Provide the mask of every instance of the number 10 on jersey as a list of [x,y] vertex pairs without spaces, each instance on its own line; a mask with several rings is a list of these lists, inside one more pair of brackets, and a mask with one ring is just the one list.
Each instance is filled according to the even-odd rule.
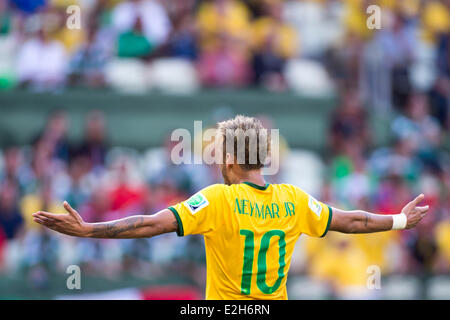
[[[257,287],[265,294],[271,294],[278,289],[285,275],[284,272],[284,268],[286,264],[285,259],[286,252],[285,247],[286,247],[285,234],[282,230],[271,230],[265,233],[264,233],[261,239],[260,248],[257,257]],[[250,295],[252,277],[253,275],[254,249],[255,245],[254,232],[250,230],[241,229],[239,234],[245,237],[244,248],[244,253],[241,286],[241,294]],[[278,236],[279,258],[278,278],[272,286],[268,286],[266,282],[267,264],[266,257],[271,238],[275,236]]]

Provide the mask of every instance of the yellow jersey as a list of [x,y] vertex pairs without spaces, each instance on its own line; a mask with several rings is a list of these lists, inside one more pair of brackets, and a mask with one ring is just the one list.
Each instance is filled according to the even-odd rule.
[[231,185],[215,184],[205,188],[187,200],[169,208],[174,214],[178,223],[177,235],[203,234],[205,240],[206,262],[207,266],[206,299],[224,299],[228,300],[245,299],[287,299],[286,280],[295,244],[302,233],[315,237],[323,237],[327,233],[332,217],[332,209],[295,186],[287,184],[268,184],[261,186],[247,182],[243,183]]

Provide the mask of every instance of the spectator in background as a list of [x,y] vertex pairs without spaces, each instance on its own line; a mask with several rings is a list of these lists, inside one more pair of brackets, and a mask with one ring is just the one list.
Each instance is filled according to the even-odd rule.
[[32,214],[33,212],[42,211],[49,211],[54,210],[54,212],[63,212],[63,208],[61,203],[59,199],[55,199],[52,186],[52,181],[50,176],[47,176],[40,181],[38,186],[34,192],[30,192],[21,199],[20,203],[20,207],[26,226],[27,230],[44,230],[40,226],[36,226],[33,221]]
[[17,184],[18,192],[18,196],[22,195],[25,188],[26,180],[25,182],[23,168],[24,166],[22,154],[20,148],[16,146],[9,146],[4,152],[4,156],[3,158],[4,162],[3,169],[0,173],[0,183],[12,183]]
[[392,122],[392,130],[394,135],[400,139],[407,138],[411,139],[416,144],[415,148],[418,156],[428,165],[435,169],[439,169],[437,157],[437,150],[441,142],[441,130],[437,121],[430,116],[427,96],[420,94],[412,94],[409,99],[406,114],[398,117]]
[[[178,143],[177,141],[172,141],[168,136],[165,141],[164,156],[164,160],[163,167],[157,172],[149,177],[151,183],[158,187],[153,190],[153,194],[157,194],[163,198],[160,193],[163,193],[165,189],[169,197],[173,196],[175,190],[179,191],[183,194],[189,194],[192,192],[196,192],[196,187],[191,179],[189,167],[188,165],[182,163],[177,165],[172,161],[171,157],[173,150]],[[183,150],[183,157],[192,156],[191,150]],[[188,155],[184,154],[186,151]]]
[[91,223],[103,221],[111,216],[112,207],[111,204],[111,199],[108,194],[103,187],[99,186],[93,190],[89,198],[80,208],[80,213],[85,220]]
[[16,185],[12,182],[5,182],[0,187],[0,228],[8,241],[18,236],[21,231],[22,231],[24,223],[22,216],[17,204],[18,197],[17,193],[17,189]]
[[162,44],[166,41],[171,29],[171,24],[164,6],[157,0],[132,0],[119,3],[114,9],[112,13],[112,24],[119,33],[126,33],[136,29],[137,20],[140,20],[139,24],[143,34],[149,42],[154,46],[158,46]]
[[449,101],[450,93],[450,77],[439,76],[431,90],[429,91],[428,95],[430,106],[430,114],[438,121],[440,125],[443,130],[450,130],[450,105]]
[[194,4],[192,0],[188,0],[186,1],[176,1],[173,3],[174,11],[172,16],[173,28],[167,42],[167,54],[173,57],[182,58],[194,61],[198,57],[197,38],[197,28],[195,24],[194,16],[192,14]]
[[58,159],[62,161],[66,161],[69,159],[70,151],[71,147],[67,138],[68,123],[68,119],[66,114],[63,110],[59,109],[52,112],[49,117],[44,129],[34,140],[35,148],[47,148],[51,158],[54,159]]
[[435,43],[438,38],[440,34],[448,33],[450,28],[450,15],[448,1],[428,0],[429,1],[424,1],[422,10],[421,11],[422,29],[424,38],[430,43]]
[[[45,11],[41,15],[43,20],[44,18],[51,27],[51,32],[53,39],[60,42],[64,47],[68,55],[72,55],[86,40],[86,29],[84,25],[84,21],[81,21],[80,28],[70,28],[67,26],[68,18],[68,14],[66,11],[69,4],[64,0],[63,1],[53,0],[52,5],[47,7]],[[83,14],[88,15],[88,8],[81,2],[83,1],[74,1],[81,9],[81,20],[83,20]]]
[[447,32],[440,35],[437,47],[437,61],[436,61],[439,72],[442,76],[446,77],[450,77],[450,32]]
[[430,146],[437,147],[440,142],[440,129],[436,120],[430,116],[427,97],[424,94],[416,93],[410,96],[405,114],[399,116],[393,121],[392,128],[394,136],[402,138],[410,136],[413,137],[417,144],[424,146]]
[[37,12],[37,11],[42,9],[46,6],[48,1],[46,0],[10,0],[13,5],[18,9],[24,12],[24,13],[31,14]]
[[411,269],[415,271],[420,276],[431,276],[437,257],[437,246],[435,237],[433,232],[434,226],[434,219],[432,215],[428,215],[423,221],[421,226],[415,230],[407,232],[406,239],[406,245],[409,247],[411,255]]
[[44,23],[42,23],[39,30],[36,35],[27,40],[19,50],[16,63],[17,65],[17,75],[21,87],[30,87],[39,90],[50,90],[62,87],[65,83],[68,59],[67,53],[63,45],[58,41],[51,38],[50,32]]
[[412,85],[410,81],[410,67],[417,57],[416,56],[419,45],[419,39],[417,35],[417,26],[413,20],[409,21],[399,14],[390,13],[387,17],[384,27],[376,33],[374,41],[378,43],[382,50],[384,64],[391,66],[392,92],[393,106],[400,108],[406,104],[409,95],[412,89]]
[[3,231],[3,230],[0,229],[0,271],[2,271],[2,268],[6,259],[4,259],[4,250],[6,246],[6,241],[7,243],[6,237]]
[[86,119],[85,131],[82,143],[75,152],[77,156],[85,157],[89,163],[89,170],[94,170],[103,168],[105,164],[105,159],[108,146],[106,135],[106,126],[103,113],[98,111],[94,111],[89,113]]
[[154,44],[150,42],[147,37],[143,34],[142,25],[142,21],[140,17],[137,17],[134,24],[132,29],[126,31],[119,36],[118,40],[117,53],[118,57],[123,58],[140,58],[144,59],[148,58],[152,52],[154,48]]
[[[372,31],[368,29],[366,24],[367,18],[365,11],[367,2],[363,1],[347,1],[342,3],[343,7],[339,9],[330,10],[330,12],[337,10],[342,10],[338,18],[344,28],[342,35],[338,35],[327,49],[327,55],[325,63],[328,64],[328,68],[333,75],[338,87],[344,87],[357,88],[360,82],[361,70],[361,63],[364,50],[365,41],[369,39]],[[334,8],[330,4],[329,9]]]
[[236,49],[235,44],[233,39],[225,35],[222,35],[216,38],[216,46],[212,49],[202,52],[198,61],[198,71],[202,84],[207,87],[238,87],[247,85],[250,80],[250,69],[249,62],[246,55],[244,55],[242,51]]
[[106,173],[106,168],[105,163],[108,146],[106,141],[105,122],[103,114],[97,111],[93,111],[87,115],[83,140],[77,145],[71,148],[70,153],[70,158],[67,164],[67,172],[65,175],[63,183],[66,184],[66,192],[61,193],[65,200],[80,206],[87,202],[90,197],[92,191]]
[[442,193],[440,201],[440,207],[435,211],[441,213],[439,220],[436,224],[434,232],[439,252],[438,262],[436,267],[438,272],[448,272],[450,269],[450,172],[447,167],[442,176]]
[[129,215],[130,212],[134,212],[142,206],[146,193],[146,188],[139,174],[136,170],[136,159],[126,154],[120,154],[110,162],[110,172],[109,170],[110,180],[108,185],[104,185],[105,191],[109,196],[112,214],[116,215],[116,219]]
[[342,94],[341,102],[338,108],[333,111],[329,132],[329,144],[332,150],[337,154],[343,152],[345,143],[356,143],[367,148],[370,144],[370,139],[367,115],[366,111],[363,107],[357,91],[355,90],[348,90]]
[[64,209],[61,204],[60,200],[55,199],[53,192],[53,185],[52,176],[46,176],[40,180],[35,190],[22,197],[20,201],[20,207],[24,220],[26,233],[23,242],[23,251],[20,262],[21,266],[25,268],[32,285],[38,288],[45,288],[48,284],[49,278],[48,273],[57,269],[57,259],[59,242],[57,237],[43,228],[37,225],[33,222],[32,213],[38,211],[46,211],[55,210],[55,212],[63,212]]
[[232,0],[216,0],[209,2],[203,2],[200,6],[197,13],[196,18],[199,35],[200,47],[200,55],[198,61],[198,68],[201,81],[206,87],[239,87],[248,84],[250,80],[250,70],[248,57],[250,44],[249,39],[251,30],[248,10],[244,4],[238,1]]
[[393,172],[381,178],[378,184],[378,188],[374,195],[374,205],[376,209],[379,212],[383,214],[395,214],[395,212],[401,212],[402,208],[402,201],[411,197],[412,193],[405,177],[400,174]]
[[367,274],[366,272],[368,264],[367,258],[363,251],[359,248],[354,238],[344,236],[338,233],[331,233],[329,240],[325,243],[319,243],[316,239],[308,238],[306,251],[308,264],[307,267],[309,275],[314,279],[319,279],[329,285],[332,297],[348,299],[364,298],[368,299],[373,292],[366,290]]
[[12,12],[9,8],[7,1],[3,1],[1,2],[0,3],[0,36],[7,35],[11,30],[12,26],[11,22],[12,18]]
[[361,148],[356,144],[352,144],[354,150],[348,159],[350,166],[347,174],[343,175],[334,181],[335,192],[337,197],[340,201],[340,203],[344,204],[351,208],[360,208],[368,210],[370,206],[368,204],[371,193],[371,177],[369,169],[364,156],[361,152]]
[[434,85],[429,93],[430,106],[432,115],[439,121],[444,130],[450,130],[450,108],[449,104],[450,90],[450,30],[445,33],[440,34],[437,45],[437,53],[436,66],[438,74]]
[[199,36],[200,46],[202,51],[208,51],[223,46],[223,39],[233,39],[236,46],[235,50],[240,50],[247,51],[248,49],[251,33],[250,14],[245,4],[240,1],[232,0],[214,0],[202,2],[198,9],[196,17],[196,21],[199,32]]
[[394,140],[392,147],[386,147],[375,150],[372,154],[369,160],[371,168],[375,175],[380,178],[387,177],[392,175],[399,176],[408,181],[417,181],[417,180],[424,166],[415,155],[416,143],[410,138],[394,139]]
[[75,206],[81,206],[88,201],[92,188],[87,177],[89,173],[90,167],[90,162],[88,157],[81,155],[75,156],[71,157],[67,166],[67,191],[64,196],[64,199]]
[[88,29],[86,42],[82,44],[80,48],[76,51],[72,57],[69,65],[70,81],[70,85],[85,85],[92,88],[105,87],[104,70],[110,56],[109,52],[106,51],[104,46],[98,38],[99,36],[96,25],[91,25]]
[[286,61],[294,57],[298,54],[298,48],[296,31],[282,20],[282,6],[281,2],[269,0],[265,2],[265,15],[254,22],[252,29],[252,34],[253,48],[255,53],[253,57],[253,71],[255,84],[261,84],[268,89],[280,90],[286,87],[282,75]]
[[15,67],[16,53],[19,47],[22,43],[21,39],[17,36],[17,32],[15,27],[17,24],[17,17],[11,5],[8,1],[0,1],[0,90],[13,88],[16,84],[16,76]]

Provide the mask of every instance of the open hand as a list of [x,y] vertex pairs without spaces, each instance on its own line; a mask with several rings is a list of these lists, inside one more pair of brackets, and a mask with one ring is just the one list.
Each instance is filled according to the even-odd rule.
[[37,212],[32,214],[34,221],[48,228],[64,234],[81,237],[85,236],[86,225],[77,211],[70,206],[66,200],[63,204],[68,214],[55,214],[42,211]]
[[415,227],[422,219],[425,216],[429,209],[429,205],[423,206],[417,206],[424,198],[424,194],[420,194],[420,195],[416,197],[413,201],[409,202],[402,210],[402,214],[403,213],[406,215],[407,219],[406,229],[409,229]]

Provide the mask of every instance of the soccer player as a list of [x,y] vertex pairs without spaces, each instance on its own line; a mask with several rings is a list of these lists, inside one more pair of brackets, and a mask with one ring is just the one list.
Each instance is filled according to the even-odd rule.
[[[79,237],[106,238],[135,238],[150,237],[169,232],[175,232],[180,236],[195,234],[204,234],[207,268],[206,299],[287,299],[286,280],[295,244],[302,233],[314,237],[324,237],[329,230],[345,233],[367,233],[412,228],[418,224],[428,211],[429,206],[417,206],[424,198],[423,193],[406,205],[400,214],[392,215],[379,215],[358,210],[348,211],[332,208],[317,200],[296,186],[285,184],[267,184],[262,174],[262,169],[266,160],[263,156],[256,157],[257,161],[250,161],[251,141],[256,141],[258,150],[263,147],[269,150],[271,138],[261,139],[259,135],[264,129],[260,122],[254,118],[238,116],[218,124],[216,139],[220,138],[222,146],[223,164],[219,164],[225,184],[217,184],[206,187],[187,200],[152,215],[137,215],[113,221],[98,223],[86,223],[68,203],[63,202],[68,214],[55,214],[44,212],[33,213],[34,221],[58,232]],[[236,147],[239,141],[245,141],[245,161],[238,162],[226,146],[228,140]],[[242,134],[247,134],[247,138],[242,139]],[[237,133],[230,136],[229,132]]]

